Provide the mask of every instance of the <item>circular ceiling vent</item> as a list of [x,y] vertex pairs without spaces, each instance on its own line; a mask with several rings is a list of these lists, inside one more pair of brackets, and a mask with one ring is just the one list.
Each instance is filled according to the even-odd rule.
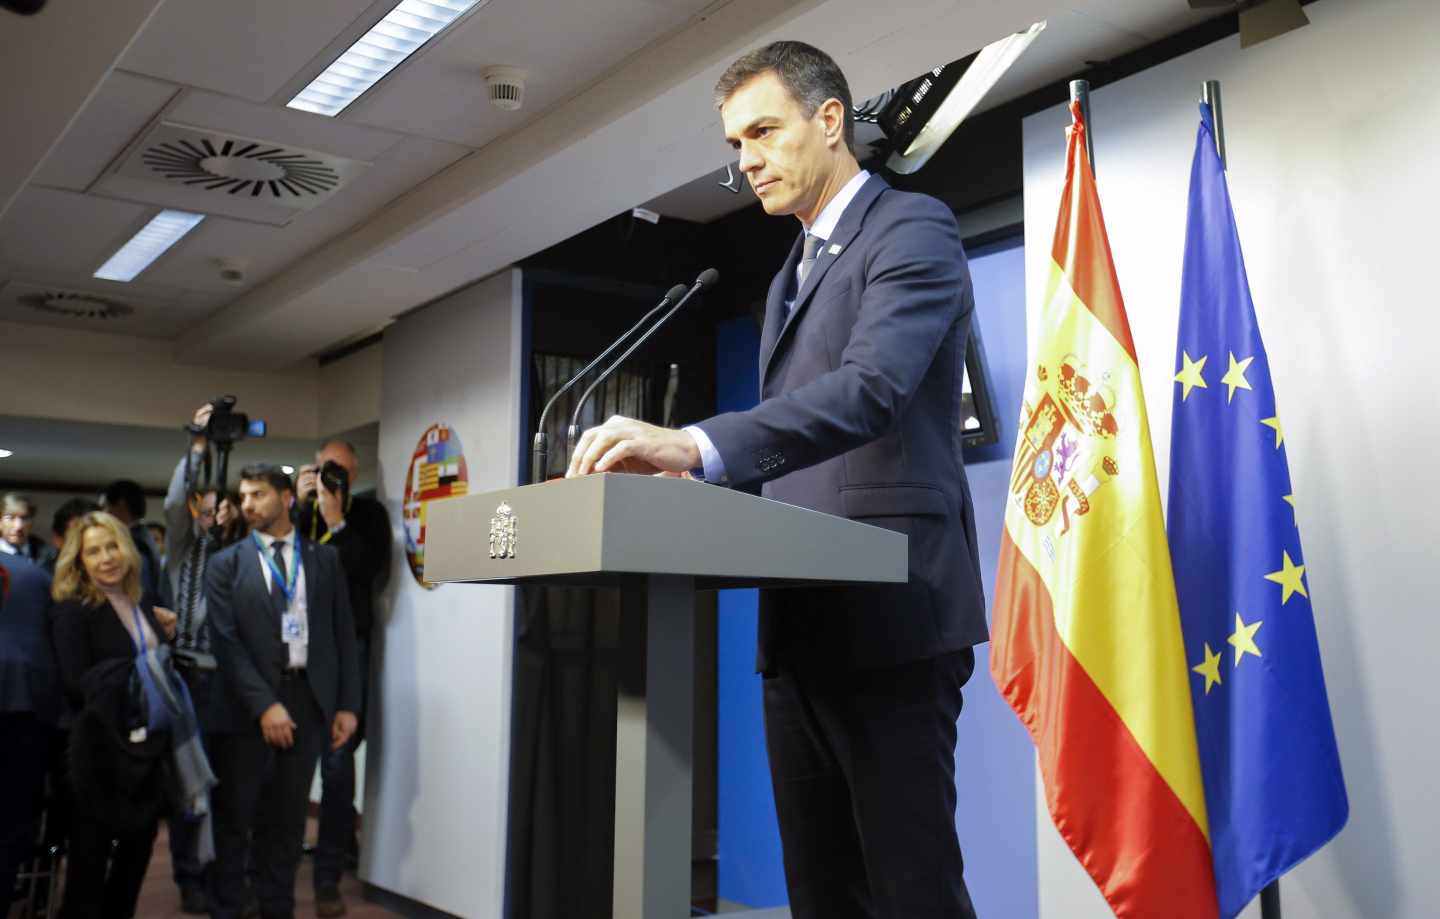
[[121,318],[135,313],[132,306],[115,300],[91,294],[60,291],[39,291],[24,294],[17,298],[19,303],[34,310],[68,318],[109,320]]
[[224,140],[218,147],[207,138],[169,140],[146,148],[141,157],[145,165],[171,182],[206,190],[270,200],[302,198],[327,194],[339,186],[342,178],[330,165],[308,153],[292,152],[277,146],[255,142]]

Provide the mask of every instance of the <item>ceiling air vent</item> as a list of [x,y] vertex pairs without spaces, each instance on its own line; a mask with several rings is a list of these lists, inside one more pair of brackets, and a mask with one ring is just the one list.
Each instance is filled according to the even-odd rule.
[[96,319],[105,320],[116,319],[132,315],[135,308],[122,302],[98,295],[78,292],[45,290],[27,292],[16,299],[22,306],[55,316],[77,319]]
[[130,152],[118,170],[122,176],[167,184],[172,188],[201,193],[213,206],[223,209],[226,202],[250,202],[299,210],[309,209],[327,199],[369,164],[302,148],[163,121],[156,124]]

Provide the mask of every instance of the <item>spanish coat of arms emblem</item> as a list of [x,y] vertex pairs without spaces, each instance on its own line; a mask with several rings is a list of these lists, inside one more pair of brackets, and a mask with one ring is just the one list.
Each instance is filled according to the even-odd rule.
[[491,519],[489,538],[489,554],[492,559],[512,559],[516,557],[517,541],[517,527],[518,519],[513,510],[508,504],[502,502]]

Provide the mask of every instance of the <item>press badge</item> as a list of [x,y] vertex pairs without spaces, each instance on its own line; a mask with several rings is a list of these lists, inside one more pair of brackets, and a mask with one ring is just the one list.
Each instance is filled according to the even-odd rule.
[[308,620],[293,612],[286,612],[282,618],[282,640],[287,644],[308,645]]

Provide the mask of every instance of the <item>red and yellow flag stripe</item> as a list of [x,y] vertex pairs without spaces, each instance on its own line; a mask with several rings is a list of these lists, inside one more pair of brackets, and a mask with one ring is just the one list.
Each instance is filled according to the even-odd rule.
[[1120,918],[1213,919],[1217,913],[1206,813],[1175,590],[1137,361],[1086,151],[1080,109],[1072,105],[1066,180],[1055,236],[1047,295],[1033,347],[1003,536],[994,610],[992,677],[1035,741],[1049,810],[1060,832]]

